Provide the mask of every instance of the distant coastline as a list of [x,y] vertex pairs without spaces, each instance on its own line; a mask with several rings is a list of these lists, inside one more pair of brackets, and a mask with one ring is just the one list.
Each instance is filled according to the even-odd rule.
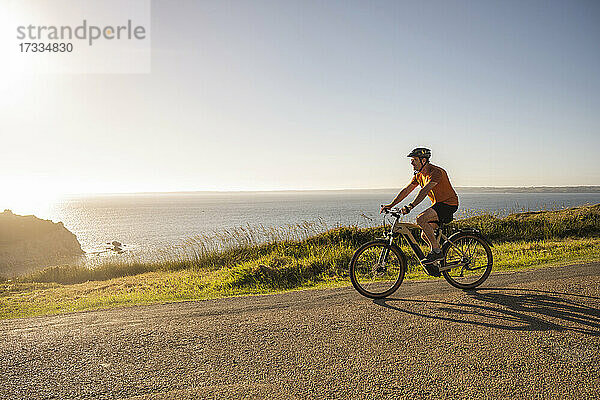
[[539,187],[456,187],[456,190],[462,193],[600,193],[600,186],[570,186],[550,187],[543,186]]
[[[309,193],[385,193],[398,191],[402,187],[381,188],[347,189],[292,189],[270,190],[235,190],[229,191],[225,190],[221,191],[212,190],[184,191],[131,192],[113,193],[101,193],[71,194],[64,196],[68,198],[88,197],[149,195],[195,195],[199,194],[210,195],[233,195],[256,194],[279,194],[294,193],[296,194]],[[600,186],[541,186],[519,187],[479,187],[457,186],[454,188],[460,193],[600,193]]]

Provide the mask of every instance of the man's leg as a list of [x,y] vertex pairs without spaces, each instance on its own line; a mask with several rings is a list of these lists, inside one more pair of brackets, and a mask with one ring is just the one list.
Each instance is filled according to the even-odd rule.
[[434,221],[438,221],[438,216],[436,212],[432,208],[428,208],[417,217],[416,222],[421,228],[427,239],[432,251],[438,252],[441,250],[438,242],[434,234],[434,230],[430,222]]
[[429,240],[424,231],[421,231],[421,237],[430,248],[432,247],[430,242],[429,241]]
[[[427,236],[424,231],[421,231],[421,237],[423,240],[430,248],[431,249],[433,248]],[[434,232],[435,234],[435,229],[436,229],[440,226],[436,223],[430,222],[429,224]]]

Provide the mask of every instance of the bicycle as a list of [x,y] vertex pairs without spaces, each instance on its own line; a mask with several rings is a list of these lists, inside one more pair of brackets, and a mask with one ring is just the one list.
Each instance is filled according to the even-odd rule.
[[[400,286],[407,270],[407,261],[404,253],[399,246],[394,243],[394,239],[400,236],[405,239],[412,250],[420,261],[425,257],[411,230],[421,229],[418,225],[406,222],[401,222],[402,215],[397,208],[391,210],[386,210],[383,219],[384,237],[365,243],[354,252],[349,265],[351,282],[356,290],[361,294],[370,298],[384,298],[394,293]],[[459,289],[468,290],[476,288],[487,279],[492,269],[493,259],[491,248],[492,244],[479,230],[471,228],[462,228],[448,237],[442,231],[443,224],[438,222],[438,228],[434,230],[436,237],[440,243],[444,258],[436,262],[441,274],[449,284]],[[391,214],[395,219],[388,232],[386,225],[387,214]],[[422,264],[430,275],[427,266]]]

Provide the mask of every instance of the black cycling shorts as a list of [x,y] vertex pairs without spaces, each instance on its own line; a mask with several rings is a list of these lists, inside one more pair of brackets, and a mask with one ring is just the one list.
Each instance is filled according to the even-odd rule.
[[457,210],[459,206],[444,204],[446,203],[434,203],[431,208],[437,213],[439,221],[442,223],[450,223],[453,219],[453,215]]

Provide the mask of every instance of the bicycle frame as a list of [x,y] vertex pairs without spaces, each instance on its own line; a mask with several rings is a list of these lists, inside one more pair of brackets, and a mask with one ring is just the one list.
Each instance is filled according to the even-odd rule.
[[[390,230],[386,235],[388,238],[390,246],[396,236],[402,236],[407,242],[419,260],[422,260],[425,256],[412,233],[410,229],[415,229],[422,230],[421,227],[416,224],[400,221],[401,215],[394,212],[390,212],[395,218],[394,222],[391,226]],[[441,247],[444,243],[449,243],[454,248],[464,257],[466,256],[462,250],[458,247],[438,228],[436,238]],[[466,263],[460,263],[456,264],[454,263],[451,265],[440,265],[439,268],[441,272],[458,266],[462,266]]]
[[[422,230],[419,226],[415,224],[406,222],[401,222],[397,216],[396,219],[390,230],[391,235],[390,240],[393,241],[394,236],[401,235],[407,242],[415,254],[419,259],[423,259],[425,256],[412,233],[410,229],[417,229]],[[442,234],[440,230],[437,238],[438,242],[442,238]]]

